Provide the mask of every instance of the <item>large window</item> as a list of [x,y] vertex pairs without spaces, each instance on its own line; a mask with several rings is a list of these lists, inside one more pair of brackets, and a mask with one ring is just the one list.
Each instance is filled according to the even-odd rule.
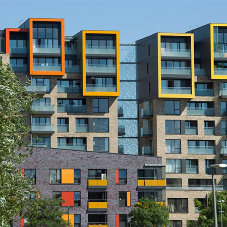
[[168,115],[180,115],[180,101],[165,101],[165,114]]
[[22,66],[27,65],[27,59],[21,58],[10,58],[10,65],[11,67],[16,66]]
[[138,170],[138,180],[153,180],[158,179],[157,169],[145,169],[147,170],[141,169],[143,170]]
[[50,183],[53,184],[60,184],[61,182],[61,169],[53,169],[51,170],[50,171]]
[[93,121],[93,132],[109,132],[109,119],[107,118],[94,118]]
[[181,163],[181,159],[166,159],[166,172],[169,173],[181,173],[182,171]]
[[[227,102],[221,102],[221,114],[222,116],[226,116],[227,114]],[[227,88],[226,87],[226,89],[227,89]]]
[[46,86],[46,92],[48,92],[49,94],[50,90],[50,79],[38,78],[32,78],[32,86]]
[[[213,160],[209,159],[206,159],[205,162],[205,173],[208,174],[212,174],[212,168],[209,166],[215,164],[215,160],[211,159]],[[214,173],[215,175],[216,173],[216,169],[213,169]]]
[[180,220],[170,220],[169,222],[170,226],[175,227],[182,227],[182,221]]
[[158,192],[156,191],[139,191],[138,194],[138,201],[142,198],[150,198],[152,196],[155,201],[158,201]]
[[32,125],[40,125],[41,126],[50,125],[50,117],[32,117]]
[[106,99],[93,99],[93,112],[96,113],[100,112],[103,113],[108,113],[109,111],[109,103],[108,101],[110,100]]
[[94,137],[93,140],[93,150],[99,152],[109,152],[109,138]]
[[166,183],[167,185],[165,186],[170,187],[182,187],[182,179],[180,178],[166,178]]
[[188,199],[186,198],[187,199],[177,198],[172,198],[170,199],[169,197],[168,202],[168,209],[170,213],[187,213],[188,211]]
[[111,35],[86,35],[86,48],[103,49],[110,49],[115,48],[115,36]]
[[223,135],[227,135],[227,121],[221,121],[221,134]]
[[33,65],[36,66],[59,66],[61,63],[60,58],[49,58],[51,57],[45,58],[41,58],[41,57],[39,58],[35,57],[37,58],[33,58]]
[[116,59],[105,58],[101,59],[93,58],[87,58],[86,61],[88,67],[114,67],[116,64]]
[[25,169],[24,172],[24,174],[26,178],[30,184],[36,184],[36,169]]
[[161,47],[162,49],[171,50],[171,49],[175,51],[187,51],[185,50],[190,48],[188,47],[187,46],[186,38],[182,37],[182,38],[164,37],[162,37],[161,40]]
[[181,153],[181,141],[179,140],[166,140],[166,153],[174,153],[178,154]]
[[181,132],[181,121],[179,120],[166,120],[165,123],[165,133],[168,134],[180,134]]

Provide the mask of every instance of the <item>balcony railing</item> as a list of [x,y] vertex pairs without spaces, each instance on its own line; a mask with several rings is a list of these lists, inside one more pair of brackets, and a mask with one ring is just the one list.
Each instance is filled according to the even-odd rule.
[[162,94],[191,94],[191,88],[189,87],[162,87],[161,90]]
[[92,84],[87,84],[86,87],[86,91],[91,92],[116,92],[116,85],[102,85],[96,84],[98,85]]
[[37,85],[33,84],[27,87],[26,88],[27,92],[26,93],[30,94],[30,93],[45,94],[46,94],[46,91],[47,89],[45,84],[41,85],[42,84]]
[[145,146],[147,147],[142,147],[142,155],[144,155],[153,156],[154,154],[153,152],[153,148],[149,146]]
[[153,116],[153,109],[147,109],[143,108],[142,110],[141,108],[141,118],[149,118]]
[[220,96],[224,98],[226,98],[227,96],[227,88],[221,88],[219,92],[219,96]]
[[59,124],[57,130],[59,132],[69,132],[69,125],[67,124]]
[[123,107],[118,107],[118,117],[123,117],[124,116],[123,111]]
[[189,128],[185,127],[185,134],[188,135],[197,135],[197,127],[191,127]]
[[76,124],[76,132],[88,132],[89,131],[88,128],[88,124]]
[[80,86],[78,85],[74,86],[70,85],[66,86],[60,85],[62,86],[57,86],[57,92],[60,93],[79,93],[80,91]]
[[31,107],[31,111],[33,111],[37,114],[53,114],[55,113],[54,106],[54,105],[49,104],[51,103],[43,103],[35,104],[33,103]]
[[195,95],[198,96],[213,96],[214,94],[214,90],[212,89],[196,89],[195,91]]
[[102,199],[98,200],[92,199],[94,200],[88,199],[88,210],[93,211],[106,211],[107,209],[107,200]]
[[27,46],[20,46],[22,47],[16,46],[18,47],[11,47],[10,49],[10,53],[27,54],[26,53],[28,52]]
[[188,166],[190,165],[186,165],[186,173],[189,174],[198,174],[198,166],[194,165]]
[[61,64],[54,64],[56,65],[45,63],[33,63],[33,71],[61,71]]
[[214,127],[205,127],[204,130],[204,135],[214,135]]
[[33,46],[33,53],[47,53],[56,54],[60,54],[61,52],[61,47],[59,46],[51,46],[42,45],[38,46]]
[[91,65],[87,65],[86,68],[86,72],[89,73],[101,73],[112,74],[116,74],[116,66],[101,65],[95,64],[89,64]]
[[78,150],[82,151],[86,151],[86,145],[85,144],[83,145],[84,144],[79,145],[73,144],[66,144],[60,143],[62,144],[58,144],[58,148],[63,149]]
[[227,68],[215,68],[214,71],[214,75],[227,75]]
[[125,125],[119,125],[118,128],[118,135],[121,136],[125,135]]
[[[165,189],[170,190],[182,190],[187,191],[185,190],[190,191],[211,191],[212,189],[212,185],[191,185],[193,186],[185,187],[168,187]],[[215,188],[218,191],[222,191],[223,189],[223,185],[216,185]]]
[[65,72],[68,73],[80,73],[80,66],[78,65],[69,65],[71,66],[67,65],[65,67]]
[[65,47],[65,54],[72,55],[76,55],[76,49],[72,49],[71,47]]
[[227,58],[227,51],[223,49],[223,50],[214,51],[214,58]]
[[215,154],[215,147],[211,146],[188,146],[188,154],[205,154],[203,155],[209,154],[207,155],[211,154]]
[[93,178],[92,179],[88,179],[88,187],[92,188],[93,187],[98,188],[96,187],[105,188],[107,187],[107,179]]
[[196,69],[194,70],[195,76],[207,76],[207,74],[205,70],[203,69]]
[[86,111],[86,105],[67,105],[61,104],[63,105],[58,104],[57,109],[58,112],[62,112],[73,113],[85,113]]
[[27,146],[40,147],[41,147],[45,148],[50,147],[45,143],[32,143]]
[[222,156],[227,156],[227,147],[225,146],[224,145],[221,149],[220,154]]
[[88,222],[88,227],[108,227],[107,222]]
[[161,186],[165,187],[166,185],[166,180],[160,179],[155,179],[151,177],[139,177],[138,180],[138,187],[150,187],[157,186]]
[[112,46],[111,47],[103,46],[86,46],[86,55],[100,55],[98,54],[103,55],[116,55],[116,48]]
[[27,66],[26,64],[22,65],[14,65],[10,64],[10,67],[14,70],[12,71],[19,72],[27,72],[28,71]]
[[187,115],[191,115],[206,116],[214,116],[214,108],[208,108],[204,109],[206,108],[202,109],[201,108],[197,109],[199,108],[188,107],[187,110]]
[[191,56],[191,50],[189,49],[169,49],[161,48],[161,56],[170,57],[177,57],[190,58]]
[[177,75],[191,75],[191,68],[189,67],[162,67],[161,70],[161,74]]
[[32,124],[30,128],[31,133],[40,133],[45,134],[43,133],[48,134],[53,134],[55,131],[54,125],[48,124]]
[[152,137],[153,133],[153,130],[151,129],[145,128],[141,128],[141,137]]

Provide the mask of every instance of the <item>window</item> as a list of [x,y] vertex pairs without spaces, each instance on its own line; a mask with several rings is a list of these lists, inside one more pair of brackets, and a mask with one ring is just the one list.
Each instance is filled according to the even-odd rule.
[[58,148],[65,149],[81,150],[85,151],[86,149],[86,138],[79,138],[63,137],[58,137],[57,140]]
[[107,118],[94,118],[93,121],[93,132],[109,132],[109,119]]
[[[204,209],[205,208],[207,207],[207,199],[205,198],[197,198],[197,200],[201,202]],[[195,213],[199,213],[198,207],[195,206]]]
[[143,170],[138,170],[138,180],[153,180],[158,179],[157,169],[145,169],[147,170],[141,169]]
[[54,169],[50,170],[50,183],[53,184],[60,184],[61,182],[61,170],[59,169]]
[[181,140],[166,140],[166,153],[171,153],[180,154],[181,152]]
[[204,135],[214,135],[214,131],[215,123],[214,121],[204,121]]
[[[212,187],[212,179],[188,179],[188,187]],[[216,183],[216,178],[215,181]]]
[[165,114],[168,115],[180,115],[180,101],[165,101]]
[[50,91],[50,79],[36,78],[32,78],[32,86],[45,86],[46,88],[46,92],[49,93]]
[[107,178],[107,170],[105,169],[89,169],[88,172],[88,178],[91,179],[99,179],[106,180]]
[[35,99],[32,104],[34,106],[50,106],[50,98],[38,98],[40,99]]
[[[221,102],[221,114],[222,116],[226,116],[227,114],[227,102]],[[226,89],[227,89],[227,88],[226,87]]]
[[128,226],[127,215],[128,214],[119,214],[119,226],[122,227],[127,227]]
[[168,68],[172,69],[175,68],[180,69],[178,68],[183,68],[187,69],[185,68],[190,67],[190,63],[187,61],[180,61],[177,60],[173,61],[161,61],[161,68],[163,69],[167,68],[168,70]]
[[[227,174],[227,168],[222,168],[223,174]],[[227,164],[227,160],[225,159],[226,160],[222,160],[222,163]]]
[[138,201],[142,198],[150,198],[152,196],[155,201],[157,202],[158,200],[158,192],[156,191],[145,191],[143,192],[139,191],[138,194]]
[[227,121],[221,121],[221,134],[223,135],[227,135]]
[[36,184],[36,169],[25,169],[24,172],[24,174],[26,178],[30,184]]
[[100,112],[103,113],[108,113],[109,111],[109,103],[108,101],[110,100],[106,99],[93,99],[93,112],[96,113]]
[[166,172],[169,173],[181,173],[182,171],[181,163],[181,159],[166,159]]
[[18,66],[16,67],[21,67],[25,65],[27,65],[27,59],[19,58],[10,58],[10,65],[11,67]]
[[110,49],[115,48],[116,43],[115,36],[116,35],[102,35],[98,34],[100,35],[86,35],[86,48],[103,49]]
[[58,129],[57,127],[58,132],[69,132],[69,119],[67,118],[57,118],[57,123]]
[[81,192],[74,192],[74,206],[79,207],[77,206],[81,206]]
[[147,74],[149,74],[149,66],[148,61],[146,65],[147,67]]
[[175,51],[187,51],[185,50],[189,49],[189,42],[188,44],[186,38],[181,38],[165,37],[161,37],[161,49],[167,50],[171,50],[171,49]]
[[188,199],[176,198],[170,198],[172,199],[168,199],[168,209],[170,213],[188,213]]
[[62,112],[77,113],[85,113],[86,111],[86,99],[57,99],[58,111],[58,112]]
[[189,159],[187,160],[186,161],[186,173],[191,174],[198,174],[198,160],[196,159]]
[[87,58],[86,61],[87,66],[90,67],[115,67],[116,65],[116,59],[114,58],[100,58],[102,59],[94,58]]
[[74,227],[81,227],[81,215],[79,214],[74,214]]
[[115,183],[118,184],[127,184],[127,170],[125,169],[116,169],[115,172]]
[[76,132],[87,132],[89,131],[88,118],[77,118],[76,121]]
[[182,187],[182,179],[180,178],[166,178],[166,181],[167,187]]
[[[212,174],[212,168],[209,166],[215,164],[215,160],[207,159],[205,161],[205,173],[208,174]],[[216,169],[213,169],[214,173],[215,175],[216,173]]]
[[93,140],[93,150],[97,152],[109,152],[109,138],[94,137]]
[[80,184],[81,182],[81,170],[79,169],[75,169],[74,172],[74,183],[76,184]]
[[54,191],[53,193],[56,198],[61,198],[61,192],[57,191]]
[[168,134],[180,134],[181,132],[181,121],[179,120],[166,120],[165,123],[165,133]]
[[180,220],[170,220],[169,222],[170,226],[175,227],[182,227],[182,221]]
[[33,138],[32,141],[32,145],[35,147],[43,147],[50,148],[50,137],[36,137],[38,138]]
[[119,206],[121,207],[130,206],[130,192],[124,191],[120,192],[119,193]]
[[150,56],[150,45],[148,45],[148,56]]
[[32,125],[43,126],[51,125],[50,124],[50,117],[32,117]]

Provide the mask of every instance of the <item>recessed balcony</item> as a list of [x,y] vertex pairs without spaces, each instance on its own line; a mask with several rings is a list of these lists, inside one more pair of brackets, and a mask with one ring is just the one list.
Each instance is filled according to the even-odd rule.
[[68,73],[80,73],[80,66],[78,65],[69,65],[71,66],[67,65],[65,67],[65,72]]
[[153,150],[153,148],[149,146],[145,146],[147,147],[142,147],[142,155],[153,156],[154,155]]
[[161,56],[164,57],[175,57],[190,58],[191,56],[191,50],[189,49],[169,49],[161,48]]
[[214,90],[212,89],[195,89],[195,96],[214,96]]
[[50,46],[41,45],[39,46],[33,46],[33,53],[36,54],[46,54],[44,53],[49,54],[60,54],[61,52],[61,47],[57,47],[56,45],[56,47],[52,46],[48,47]]
[[58,84],[57,88],[57,92],[60,93],[79,93],[80,91],[80,87],[79,85],[75,86],[70,85],[66,86],[61,85],[60,87]]
[[191,94],[191,87],[162,87],[161,90],[162,94]]
[[107,179],[88,179],[88,188],[106,188],[107,186]]
[[195,108],[189,107],[191,108],[187,108],[187,115],[202,116],[214,116],[214,108],[210,108],[202,109]]
[[53,134],[55,131],[54,125],[48,124],[32,124],[30,128],[31,133],[40,134]]
[[188,135],[197,135],[197,127],[185,127],[185,134]]
[[62,112],[73,113],[85,113],[86,111],[86,105],[80,105],[82,106],[74,105],[66,105],[62,104],[64,105],[59,105],[57,106],[57,110],[60,114]]
[[153,109],[147,109],[143,108],[142,110],[141,108],[141,118],[148,118],[153,117]]
[[189,146],[188,149],[188,154],[202,154],[206,155],[215,154],[215,148],[212,146]]
[[189,174],[198,174],[198,166],[194,165],[186,165],[186,173]]
[[14,72],[27,72],[28,70],[27,65],[26,64],[22,65],[13,65],[11,64],[10,66]]
[[88,128],[88,124],[76,124],[76,132],[88,132],[89,131]]
[[59,64],[54,65],[46,63],[47,64],[43,63],[33,63],[33,71],[61,71],[61,65]]
[[153,133],[152,129],[145,128],[141,128],[141,137],[152,137]]
[[16,46],[18,47],[11,47],[10,49],[10,53],[13,54],[13,53],[20,54],[27,54],[28,53],[28,49],[27,46],[20,46],[22,47]]
[[116,85],[108,85],[104,86],[104,85],[87,84],[86,87],[86,91],[89,92],[116,92]]
[[105,200],[88,200],[88,211],[107,211],[107,201]]
[[191,68],[189,67],[162,67],[161,70],[161,74],[164,75],[183,75],[181,76],[186,75],[191,75]]
[[86,151],[86,145],[82,145],[70,144],[64,144],[60,143],[62,144],[58,144],[58,148],[61,149],[63,149],[76,150],[81,151]]
[[44,103],[42,104],[33,104],[31,107],[31,111],[34,111],[36,115],[37,114],[54,114],[55,112],[54,107],[55,106],[50,104]]
[[67,124],[59,124],[57,128],[57,131],[61,133],[62,132],[69,132],[69,125]]
[[86,55],[116,55],[116,48],[114,47],[98,46],[86,46]]
[[76,49],[72,49],[71,47],[65,47],[65,54],[68,55],[76,55],[77,51],[76,53]]
[[205,127],[204,130],[204,135],[214,135],[214,127]]
[[97,74],[95,73],[108,74],[106,75],[111,74],[116,74],[116,66],[110,66],[102,65],[90,64],[92,65],[87,65],[86,68],[86,73],[88,73],[93,74],[91,73]]

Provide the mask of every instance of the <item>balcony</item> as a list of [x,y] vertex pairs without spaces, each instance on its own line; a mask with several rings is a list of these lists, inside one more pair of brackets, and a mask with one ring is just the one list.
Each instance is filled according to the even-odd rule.
[[88,73],[90,73],[93,74],[91,73],[98,74],[96,73],[100,74],[98,73],[105,74],[116,74],[116,66],[112,66],[100,65],[93,64],[91,65],[87,65],[86,68],[86,72]]
[[86,46],[86,55],[116,55],[116,48],[114,47],[98,46]]
[[27,66],[26,64],[22,65],[10,65],[10,66],[14,72],[27,72],[28,71]]
[[82,151],[86,151],[86,145],[82,145],[70,144],[64,144],[60,143],[62,144],[58,144],[58,148],[61,149],[75,150]]
[[120,154],[124,154],[124,146],[122,145],[118,145],[118,153]]
[[29,94],[35,93],[38,94],[46,94],[46,85],[44,84],[42,85],[36,85],[38,86],[34,85],[31,85],[26,87],[26,93]]
[[57,92],[60,93],[80,93],[80,89],[81,90],[79,85],[75,86],[69,85],[70,86],[66,86],[60,85],[62,86],[57,86]]
[[37,114],[54,114],[55,112],[54,107],[55,106],[50,104],[44,103],[40,104],[33,104],[31,107],[31,111],[34,111],[36,115]]
[[60,124],[59,126],[58,124],[57,131],[61,133],[62,132],[69,132],[69,125],[67,124]]
[[189,174],[198,174],[198,166],[194,165],[192,165],[188,166],[190,165],[186,165],[186,173]]
[[196,69],[194,70],[195,76],[207,76],[207,74],[205,70],[203,69]]
[[191,67],[162,67],[161,70],[161,74],[164,75],[183,75],[181,76],[186,75],[191,75]]
[[212,146],[206,146],[208,147],[204,146],[203,147],[201,146],[188,146],[188,154],[202,154],[206,155],[215,154],[215,148]]
[[100,201],[96,200],[92,201],[94,200],[89,200],[88,203],[88,211],[107,211],[107,201],[105,200],[98,200]]
[[227,88],[221,88],[219,92],[219,96],[223,98],[227,98]]
[[220,155],[221,156],[223,157],[224,155],[224,157],[227,156],[227,147],[224,146],[221,148]]
[[161,93],[164,94],[191,94],[191,87],[162,87],[161,89]]
[[118,136],[122,136],[125,135],[125,125],[119,125],[118,128]]
[[118,107],[118,117],[123,117],[124,116],[123,111],[123,107]]
[[88,124],[77,124],[76,127],[76,132],[88,132],[89,131]]
[[223,58],[227,59],[227,52],[224,50],[217,50],[219,51],[215,51],[214,54],[214,58]]
[[88,227],[108,227],[107,222],[88,222]]
[[110,85],[108,86],[109,85],[104,86],[106,85],[101,86],[103,85],[100,85],[96,84],[98,85],[92,84],[87,84],[86,87],[86,91],[89,92],[116,92],[116,85]]
[[61,66],[60,64],[56,65],[54,65],[46,63],[47,64],[43,63],[44,64],[40,63],[33,63],[33,71],[61,71]]
[[214,96],[214,90],[212,89],[195,89],[195,96]]
[[141,128],[141,137],[152,137],[153,133],[153,130],[151,129],[145,128]]
[[153,156],[154,155],[153,150],[153,148],[149,146],[145,146],[147,147],[142,147],[142,155]]
[[227,75],[227,68],[215,68],[214,71],[214,75]]
[[146,178],[142,179],[141,176],[138,180],[138,187],[156,187],[154,186],[159,187],[165,187],[166,185],[166,180],[155,180],[152,178],[153,179],[149,178]]
[[31,133],[40,134],[53,134],[55,131],[54,125],[48,124],[32,124],[30,128]]
[[[191,191],[212,191],[212,185],[191,185],[193,186],[185,187],[168,187],[165,189],[170,190],[176,190]],[[215,189],[218,191],[222,191],[223,189],[223,185],[215,185]]]
[[214,127],[207,127],[205,128],[204,129],[204,135],[214,135]]
[[57,47],[52,46],[54,47],[48,47],[44,45],[39,45],[41,46],[33,46],[33,53],[36,54],[36,53],[38,54],[42,53],[40,54],[46,54],[44,53],[49,54],[59,54],[61,53],[61,49],[60,45],[59,47],[55,46]]
[[10,54],[16,53],[17,54],[27,54],[28,52],[28,50],[26,46],[20,46],[22,47],[16,46],[18,47],[11,47],[10,50]]
[[189,49],[169,49],[161,48],[161,56],[166,57],[175,57],[190,58],[191,56],[191,50]]
[[70,65],[72,66],[66,65],[65,68],[65,72],[68,73],[80,73],[80,66],[78,65]]
[[210,108],[202,109],[195,108],[189,107],[191,108],[187,108],[187,115],[192,115],[197,116],[195,115],[200,116],[214,116],[214,108]]
[[107,186],[107,179],[88,179],[88,188],[106,188]]
[[141,118],[148,118],[153,117],[153,109],[147,109],[143,108],[142,110],[141,108]]
[[85,113],[86,111],[86,105],[80,105],[82,106],[74,105],[59,105],[57,106],[57,110],[60,114],[61,112],[74,113]]
[[191,128],[185,127],[185,134],[188,135],[197,135],[197,127],[189,127]]
[[72,49],[71,47],[65,47],[65,54],[68,55],[76,55],[76,49]]

